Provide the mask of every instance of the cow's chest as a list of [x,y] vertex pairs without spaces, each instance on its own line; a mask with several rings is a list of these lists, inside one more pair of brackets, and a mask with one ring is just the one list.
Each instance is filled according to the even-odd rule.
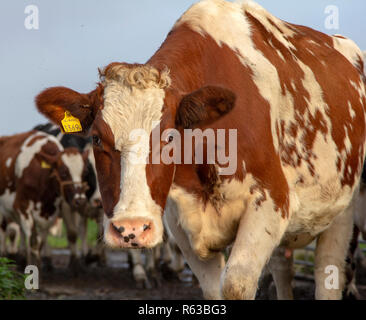
[[[214,205],[209,201],[205,204],[194,195],[177,186],[173,186],[170,192],[166,209],[175,211],[179,219],[180,224],[188,235],[193,249],[198,256],[203,259],[210,258],[213,253],[224,249],[234,241],[242,214],[245,212],[246,206],[242,193],[243,189],[242,183],[234,182],[229,186],[226,187],[230,189],[222,192],[225,196],[225,200],[219,208]],[[234,190],[240,190],[240,193],[231,192],[231,187]],[[226,191],[230,194],[230,199]]]

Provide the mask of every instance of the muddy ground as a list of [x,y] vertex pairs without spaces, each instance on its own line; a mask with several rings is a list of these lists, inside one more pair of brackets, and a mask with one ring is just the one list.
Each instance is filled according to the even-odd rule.
[[[136,284],[133,279],[132,273],[129,267],[127,255],[125,252],[121,252],[111,251],[107,253],[107,267],[100,267],[95,263],[87,266],[83,271],[76,275],[68,268],[69,256],[68,250],[53,250],[52,261],[55,270],[48,272],[42,272],[40,286],[39,290],[27,293],[27,299],[32,300],[58,299],[73,300],[87,299],[92,300],[100,299],[129,300],[151,299],[155,300],[168,300],[172,299],[183,300],[190,299],[195,300],[204,298],[203,297],[199,286],[193,277],[188,267],[176,278],[168,276],[164,272],[160,272],[158,276],[154,278],[150,276],[151,288],[137,288]],[[314,284],[312,281],[296,278],[295,283],[294,294],[296,299],[306,300],[310,299],[314,299]],[[257,299],[276,299],[275,286],[272,284],[268,289],[259,291]],[[361,297],[366,300],[366,272],[359,273],[358,280]]]
[[68,250],[63,249],[61,250],[53,250],[52,261],[54,268],[51,272],[42,271],[40,285],[40,289],[36,291],[27,293],[27,300],[61,299],[72,300],[88,299],[89,300],[104,299],[108,300],[113,299],[122,300],[159,299],[191,299],[195,300],[203,298],[200,288],[196,282],[192,280],[192,274],[187,267],[176,279],[170,275],[164,277],[163,272],[160,271],[156,277],[149,275],[151,288],[138,288],[133,278],[132,271],[129,266],[127,254],[125,252],[113,251],[107,253],[107,267],[100,267],[95,263],[89,265],[76,275],[68,268],[69,257]]

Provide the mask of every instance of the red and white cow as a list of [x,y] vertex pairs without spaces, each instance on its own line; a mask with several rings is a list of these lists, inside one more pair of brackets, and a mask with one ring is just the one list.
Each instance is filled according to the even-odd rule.
[[[83,182],[83,175],[86,169],[85,160],[80,152],[75,148],[64,149],[55,137],[44,133],[33,130],[25,133],[0,138],[0,222],[4,219],[8,222],[15,222],[21,226],[21,245],[26,251],[27,263],[40,263],[40,251],[43,246],[47,246],[47,237],[49,230],[54,224],[59,214],[62,204],[66,203],[76,210],[85,205],[85,186]],[[47,248],[44,256],[50,257]]]
[[[49,88],[36,97],[37,109],[59,126],[67,111],[80,120],[83,131],[93,134],[95,160],[105,213],[105,241],[109,246],[121,248],[151,248],[161,243],[163,235],[162,212],[190,267],[196,275],[207,298],[254,299],[260,273],[276,247],[299,248],[318,238],[315,261],[316,299],[335,299],[341,297],[344,280],[344,262],[352,230],[352,205],[359,181],[365,154],[365,121],[366,93],[362,76],[363,64],[362,53],[353,42],[342,37],[331,37],[306,27],[288,23],[278,19],[253,2],[235,3],[219,0],[206,0],[193,5],[177,22],[160,48],[146,64],[112,63],[101,72],[101,83],[90,94],[82,94],[64,87]],[[215,158],[196,159],[196,149],[181,139],[190,129],[213,129]],[[325,282],[328,265],[337,266],[340,276],[338,289],[327,289]],[[196,134],[195,144],[207,151],[212,149],[212,141],[198,139]],[[225,266],[221,250],[230,244],[233,248]],[[230,156],[225,161],[217,156],[222,150]],[[230,128],[238,138],[231,145]],[[171,162],[165,160],[169,154],[174,156]]]

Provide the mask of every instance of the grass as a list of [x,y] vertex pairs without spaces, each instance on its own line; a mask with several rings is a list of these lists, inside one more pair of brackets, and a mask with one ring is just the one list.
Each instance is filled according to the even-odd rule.
[[[299,260],[306,261],[313,263],[314,263],[314,253],[312,252],[307,251],[303,250],[300,249],[300,250],[295,251],[295,260]],[[312,275],[314,271],[314,268],[309,266],[294,264],[295,272]]]
[[[62,229],[62,233],[61,237],[58,237],[50,235],[48,237],[48,243],[50,247],[55,248],[60,248],[58,249],[66,248],[68,247],[67,234],[65,224],[63,223]],[[87,240],[89,246],[95,246],[96,244],[98,227],[95,221],[93,220],[88,219]],[[80,247],[81,243],[81,241],[79,238],[78,240],[78,244]]]
[[0,257],[0,300],[21,300],[25,299],[25,289],[24,287],[25,275],[22,274],[16,271],[16,267],[13,261],[6,258]]

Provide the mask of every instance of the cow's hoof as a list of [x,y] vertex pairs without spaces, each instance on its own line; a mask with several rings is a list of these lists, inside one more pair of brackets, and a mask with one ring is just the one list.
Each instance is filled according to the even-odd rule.
[[85,265],[89,265],[98,261],[98,257],[95,253],[94,255],[90,250],[83,258]]
[[107,264],[105,255],[92,253],[90,250],[87,255],[84,258],[84,262],[87,266],[93,263],[96,263],[98,267],[102,267],[100,268],[106,267]]
[[148,270],[148,277],[151,281],[153,283],[153,287],[156,288],[160,288],[162,285],[162,277],[160,273],[158,271],[154,270],[150,270],[149,272]]
[[342,296],[342,300],[362,300],[362,298],[356,286],[352,285],[348,285],[350,286],[344,290]]
[[160,267],[160,269],[162,276],[165,280],[172,281],[180,281],[179,274],[179,273],[171,269],[167,263],[162,263]]
[[102,256],[98,255],[98,258],[97,263],[98,267],[99,267],[103,268],[107,266],[107,261],[105,256]]
[[52,260],[51,257],[42,257],[42,270],[46,272],[51,272],[55,269],[54,268],[52,264]]
[[148,290],[152,289],[152,286],[149,280],[147,279],[138,279],[140,280],[136,280],[136,288],[140,290],[143,289],[150,289]]
[[79,258],[74,256],[72,256],[70,257],[69,268],[70,270],[73,275],[76,276],[86,271],[86,269]]

